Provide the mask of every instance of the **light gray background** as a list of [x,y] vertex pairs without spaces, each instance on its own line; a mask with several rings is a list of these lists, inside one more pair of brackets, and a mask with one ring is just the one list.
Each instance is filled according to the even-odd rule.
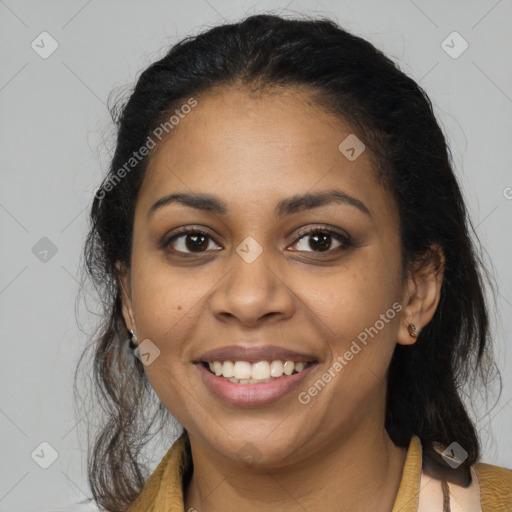
[[[74,303],[78,288],[77,267],[87,227],[87,216],[94,191],[107,167],[114,140],[105,101],[114,87],[133,84],[140,71],[163,54],[168,44],[216,23],[268,10],[293,14],[324,14],[332,17],[349,30],[364,37],[401,63],[402,68],[425,87],[447,134],[477,232],[489,254],[499,285],[497,320],[493,324],[498,362],[504,378],[503,394],[493,411],[479,410],[475,414],[482,437],[485,461],[512,468],[512,349],[512,273],[509,256],[512,251],[512,181],[511,167],[512,129],[511,0],[446,1],[396,0],[388,2],[352,0],[333,1],[236,1],[217,0],[161,1],[48,1],[0,0],[1,67],[0,88],[2,158],[0,200],[1,255],[0,298],[2,361],[0,407],[0,510],[13,512],[51,510],[85,499],[89,494],[85,470],[85,454],[80,435],[83,425],[73,413],[72,376],[87,337],[77,326]],[[36,464],[30,454],[45,440],[58,451],[58,459],[46,471]],[[43,30],[49,32],[60,46],[48,59],[42,59],[30,46]],[[463,54],[454,60],[442,49],[441,42],[455,30],[470,44]],[[49,237],[58,252],[43,263],[31,250],[42,237]],[[91,320],[82,307],[79,318],[85,329]]]

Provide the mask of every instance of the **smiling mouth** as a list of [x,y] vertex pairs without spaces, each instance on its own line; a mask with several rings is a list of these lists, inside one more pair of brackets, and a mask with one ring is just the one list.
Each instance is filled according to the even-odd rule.
[[296,362],[289,360],[284,361],[280,360],[267,361],[263,360],[251,363],[247,361],[218,361],[208,362],[202,361],[201,364],[211,373],[230,382],[237,384],[258,384],[269,383],[300,373],[306,368],[317,362],[315,361],[302,361]]

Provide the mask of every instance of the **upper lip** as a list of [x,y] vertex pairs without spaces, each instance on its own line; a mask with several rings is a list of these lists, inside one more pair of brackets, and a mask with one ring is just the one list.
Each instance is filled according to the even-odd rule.
[[264,360],[276,360],[300,362],[307,362],[316,361],[316,358],[310,354],[301,353],[277,346],[273,345],[246,346],[238,345],[231,345],[210,350],[200,355],[194,362],[235,361],[239,361],[256,362]]

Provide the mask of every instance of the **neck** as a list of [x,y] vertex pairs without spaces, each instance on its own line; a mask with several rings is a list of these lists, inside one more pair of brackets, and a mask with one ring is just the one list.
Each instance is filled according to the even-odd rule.
[[247,512],[266,510],[295,511],[302,509],[312,511],[339,510],[345,512],[353,512],[365,510],[378,510],[384,512],[391,512],[399,486],[407,449],[396,447],[383,427],[377,432],[369,426],[357,428],[351,435],[330,443],[300,462],[277,468],[248,467],[234,461],[229,461],[202,449],[201,443],[191,437],[191,443],[194,471],[184,496],[186,510],[217,512],[228,510],[243,510]]

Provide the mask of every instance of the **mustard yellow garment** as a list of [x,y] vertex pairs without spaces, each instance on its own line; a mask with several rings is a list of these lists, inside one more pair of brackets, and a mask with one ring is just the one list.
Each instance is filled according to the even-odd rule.
[[[190,462],[185,443],[186,438],[183,434],[171,447],[148,479],[141,493],[127,512],[185,512],[184,508],[182,486],[182,476]],[[512,470],[478,462],[473,468],[477,475],[480,491],[482,512],[512,512]],[[399,488],[392,512],[417,512],[420,493],[420,483],[422,472],[422,453],[421,442],[417,436],[413,436],[410,442]],[[441,507],[438,512],[443,512]]]

